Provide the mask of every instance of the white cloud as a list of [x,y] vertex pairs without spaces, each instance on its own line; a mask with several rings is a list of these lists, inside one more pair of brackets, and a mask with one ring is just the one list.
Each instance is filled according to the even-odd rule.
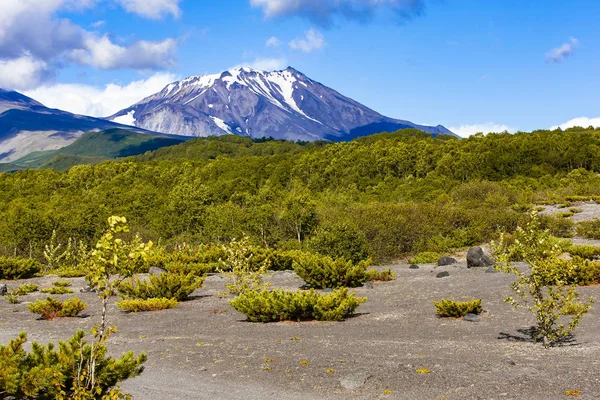
[[35,59],[30,56],[24,56],[19,58],[8,60],[0,60],[0,88],[15,90],[24,90],[33,88],[37,86],[47,78],[51,74],[46,63]]
[[277,37],[273,36],[266,41],[266,46],[269,47],[278,47],[282,45],[283,43]]
[[324,37],[321,33],[313,29],[308,30],[310,31],[305,32],[305,37],[292,40],[289,44],[290,48],[294,50],[299,50],[308,53],[313,51],[322,49],[326,44]]
[[180,0],[118,0],[125,10],[151,19],[160,19],[169,14],[176,18],[180,17],[181,13],[181,9],[179,7]]
[[490,133],[500,133],[506,131],[512,133],[514,133],[518,130],[503,124],[498,124],[489,122],[491,123],[464,125],[456,127],[448,127],[451,131],[464,138],[475,134],[481,132],[485,134]]
[[107,22],[103,20],[99,20],[91,24],[90,26],[97,29],[103,27],[106,23]]
[[73,84],[61,84],[40,87],[34,90],[25,91],[24,94],[51,108],[56,108],[74,113],[99,117],[107,117],[138,102],[142,99],[158,92],[171,82],[177,80],[177,76],[167,73],[157,73],[147,79],[132,82],[123,86],[116,84],[109,84],[102,88],[87,85]]
[[425,0],[250,0],[251,6],[262,9],[266,18],[273,18],[283,16],[299,16],[308,18],[322,25],[327,26],[331,24],[332,20],[337,17],[353,20],[366,21],[370,20],[377,11],[383,12],[389,10],[396,14],[398,18],[403,20],[410,19],[422,13],[425,7]]
[[287,60],[284,58],[262,58],[258,57],[253,60],[254,61],[244,62],[229,69],[233,69],[241,67],[249,67],[258,70],[271,71],[280,70],[284,69],[287,65]]
[[574,54],[576,47],[580,44],[577,38],[571,37],[569,42],[564,44],[559,47],[553,49],[546,54],[546,63],[558,63],[562,62],[565,58],[570,56]]
[[570,120],[560,125],[553,126],[549,129],[554,130],[560,128],[564,130],[570,128],[578,126],[586,128],[592,126],[596,128],[600,127],[600,117],[593,118],[583,117],[579,117]]

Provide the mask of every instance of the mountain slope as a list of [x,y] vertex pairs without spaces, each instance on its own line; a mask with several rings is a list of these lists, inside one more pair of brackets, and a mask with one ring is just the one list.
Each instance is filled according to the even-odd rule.
[[[124,128],[125,126],[103,119],[72,114],[64,111],[47,108],[40,103],[17,92],[0,90],[0,162],[12,162],[34,151],[55,150],[66,146],[72,143],[85,132],[115,128]],[[138,128],[128,128],[140,131]]]
[[16,168],[42,168],[67,169],[74,165],[85,164],[94,164],[105,160],[138,155],[164,147],[172,146],[184,142],[181,138],[159,135],[145,134],[129,130],[117,129],[112,129],[104,131],[85,133],[71,144],[58,150],[39,151],[31,153],[9,164],[0,164],[0,170],[12,170]]
[[244,68],[238,68],[215,75],[201,75],[188,78],[168,85],[160,92],[108,118],[113,121],[163,133],[196,136],[235,134],[253,138],[266,137],[291,140],[346,140],[387,130],[392,131],[407,128],[416,128],[431,134],[454,134],[442,126],[431,127],[386,117],[335,91],[311,79],[290,67],[283,71],[267,72]]

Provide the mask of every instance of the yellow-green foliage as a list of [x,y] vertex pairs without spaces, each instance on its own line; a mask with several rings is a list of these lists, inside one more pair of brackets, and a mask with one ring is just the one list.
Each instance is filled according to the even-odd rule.
[[57,295],[68,294],[73,293],[73,290],[66,287],[52,287],[50,288],[46,288],[41,290],[41,293]]
[[435,263],[439,260],[441,256],[439,253],[433,252],[421,252],[409,260],[409,263],[414,264],[424,264]]
[[168,251],[164,248],[160,248],[153,250],[147,258],[146,265],[146,271],[152,267],[157,267],[173,273],[183,273],[187,274],[192,273],[201,276],[207,273],[216,272],[220,265],[219,260],[226,256],[226,252],[222,247],[211,244],[207,245],[191,246],[185,244],[176,247],[173,251]]
[[231,281],[225,285],[231,294],[237,295],[243,293],[248,290],[263,290],[271,285],[263,281],[263,277],[265,276],[270,265],[269,259],[265,258],[262,263],[257,265],[254,254],[249,244],[248,238],[244,238],[239,241],[233,240],[226,249],[227,254],[226,258],[222,261],[222,274]]
[[568,212],[561,212],[554,215],[558,218],[569,218],[573,216],[575,214],[571,211],[566,211]]
[[447,317],[458,318],[463,317],[468,314],[480,314],[482,311],[482,299],[474,299],[470,301],[463,302],[459,301],[454,301],[450,299],[444,299],[439,302],[434,302],[437,311],[437,315],[441,317]]
[[56,287],[68,287],[72,285],[71,281],[63,280],[62,281],[58,281],[52,282],[52,285]]
[[[83,331],[78,331],[72,339],[62,342],[56,347],[51,343],[44,346],[33,341],[30,353],[24,348],[27,338],[25,331],[16,338],[11,340],[9,344],[0,346],[0,394],[2,398],[13,399],[62,400],[123,399],[128,398],[119,390],[118,383],[138,375],[143,371],[142,365],[147,359],[144,353],[135,358],[132,351],[117,359],[106,356],[107,348],[104,342],[96,342],[93,347],[83,339],[85,335]],[[86,387],[86,377],[93,370],[94,384]]]
[[297,321],[304,320],[339,321],[353,314],[357,307],[368,299],[358,298],[353,294],[349,294],[347,288],[337,289],[332,294],[322,294],[313,290],[305,291],[267,290],[259,291],[249,290],[229,302],[231,306],[248,317],[251,322],[271,322],[287,320]]
[[295,272],[308,284],[317,289],[324,288],[358,287],[368,280],[366,272],[370,264],[371,260],[362,261],[355,265],[352,261],[348,261],[344,259],[333,259],[329,257],[316,254],[301,252],[294,252],[294,257],[293,267]]
[[46,300],[38,300],[27,307],[33,313],[40,314],[43,319],[50,320],[59,317],[75,317],[88,306],[84,303],[76,296],[64,301],[58,300],[48,296]]
[[0,257],[0,279],[7,280],[11,280],[26,279],[34,277],[37,273],[41,271],[41,265],[37,260],[20,258],[6,257]]
[[174,308],[178,306],[179,302],[175,299],[163,298],[149,298],[147,299],[133,299],[123,300],[116,302],[117,306],[127,312],[143,312],[156,311]]
[[370,270],[366,271],[367,281],[389,281],[394,280],[397,274],[389,269],[386,270],[381,271],[375,270]]
[[562,312],[565,315],[576,315],[587,312],[588,308],[586,304],[583,304],[579,302],[571,302],[564,305]]
[[26,295],[30,293],[35,292],[39,290],[39,286],[36,284],[30,283],[32,284],[26,284],[20,285],[17,289],[13,290],[13,293],[19,296]]
[[573,245],[565,249],[573,256],[575,256],[590,260],[592,260],[600,256],[600,246],[580,245]]
[[589,221],[584,221],[577,223],[576,230],[579,235],[585,238],[592,239],[600,239],[600,220],[596,219]]
[[64,266],[57,269],[50,271],[53,274],[58,276],[62,278],[69,278],[82,277],[86,275],[86,271],[84,267],[83,266],[75,267],[64,267]]
[[192,273],[188,274],[174,273],[166,273],[152,275],[145,279],[133,278],[127,281],[123,281],[119,287],[119,294],[124,299],[140,299],[161,298],[174,299],[178,301],[183,301],[195,290],[201,287],[205,278],[201,278]]

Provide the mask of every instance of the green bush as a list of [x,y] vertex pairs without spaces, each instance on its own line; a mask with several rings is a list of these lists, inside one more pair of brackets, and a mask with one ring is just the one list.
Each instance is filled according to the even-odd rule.
[[251,322],[273,322],[286,320],[299,321],[303,320],[340,321],[353,314],[357,307],[368,299],[358,298],[353,294],[349,294],[347,288],[337,289],[332,294],[321,294],[313,290],[296,292],[283,290],[264,291],[247,291],[230,301],[231,306],[248,317]]
[[84,267],[81,266],[77,267],[68,267],[64,266],[57,269],[50,271],[50,273],[58,276],[61,278],[70,278],[81,277],[85,276],[87,271],[86,271]]
[[26,295],[39,290],[39,286],[36,284],[30,283],[32,284],[26,284],[20,285],[17,289],[13,290],[13,293],[19,296]]
[[480,314],[482,311],[482,299],[474,299],[470,301],[465,302],[455,301],[448,299],[444,299],[439,302],[434,302],[437,312],[437,316],[442,317],[461,318],[468,314]]
[[145,312],[158,311],[177,307],[179,303],[176,299],[172,298],[149,298],[145,299],[129,299],[123,300],[116,302],[117,306],[127,312]]
[[59,317],[75,317],[88,306],[75,296],[63,302],[48,296],[46,300],[40,300],[28,305],[28,309],[33,313],[40,314],[43,319],[50,320]]
[[176,247],[173,251],[169,252],[163,248],[153,251],[147,258],[145,264],[144,272],[148,272],[151,267],[158,267],[170,272],[187,274],[194,273],[199,276],[217,271],[220,265],[219,260],[226,258],[226,253],[222,247],[213,244],[196,246],[184,245]]
[[41,290],[41,293],[57,295],[60,295],[73,293],[73,290],[66,287],[52,287],[50,288],[46,288]]
[[321,228],[306,242],[306,246],[309,251],[327,256],[336,259],[342,258],[351,261],[356,264],[369,258],[369,253],[365,234],[357,228],[349,224],[341,223],[327,226]]
[[[7,399],[69,400],[114,399],[123,399],[127,397],[119,390],[118,383],[138,375],[143,371],[142,365],[147,359],[144,354],[134,358],[133,352],[126,353],[119,359],[108,357],[106,345],[102,343],[95,343],[94,348],[83,339],[85,335],[83,331],[79,331],[67,341],[60,341],[56,349],[52,343],[43,346],[33,341],[30,353],[23,349],[28,337],[24,331],[16,338],[11,340],[9,344],[0,346],[0,395]],[[93,389],[85,390],[82,377],[92,371],[96,382]]]
[[52,285],[56,287],[68,287],[72,285],[71,281],[63,280],[62,281],[58,281],[52,282]]
[[0,257],[0,279],[9,280],[15,280],[33,278],[41,269],[42,265],[37,260],[20,258],[6,257]]
[[366,271],[367,281],[389,281],[394,280],[397,274],[389,269],[386,270],[380,271],[376,270],[372,270]]
[[178,301],[184,301],[193,291],[202,286],[205,277],[200,278],[194,274],[168,273],[152,275],[145,279],[134,278],[122,282],[119,286],[119,294],[124,299],[140,299],[144,300],[154,298],[161,298],[174,299]]
[[339,259],[334,260],[330,257],[317,254],[299,252],[295,252],[293,266],[295,272],[309,285],[317,289],[324,288],[356,287],[360,286],[369,279],[366,272],[370,264],[370,260],[362,261],[355,265],[351,260]]
[[569,238],[574,236],[574,232],[573,229],[575,226],[574,222],[569,218],[559,215],[558,217],[546,216],[540,217],[540,221],[542,229],[548,229],[550,234],[556,237],[565,238]]
[[421,252],[409,260],[409,263],[414,264],[424,264],[437,263],[441,256],[439,253],[433,252]]
[[600,220],[594,219],[595,220],[585,221],[579,222],[576,227],[577,234],[581,236],[588,239],[600,239]]
[[566,249],[572,256],[592,260],[600,256],[600,246],[580,245],[572,245]]
[[560,218],[570,218],[575,214],[571,211],[566,211],[568,212],[563,212],[557,213],[556,212],[555,217]]

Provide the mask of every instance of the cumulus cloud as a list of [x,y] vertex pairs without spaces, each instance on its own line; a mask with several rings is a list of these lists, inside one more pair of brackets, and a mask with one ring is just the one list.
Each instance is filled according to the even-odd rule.
[[[173,64],[177,45],[175,39],[167,39],[160,41],[136,41],[123,45],[115,44],[108,35],[102,36],[95,32],[89,31],[67,19],[57,16],[62,11],[80,11],[92,8],[102,0],[1,0],[0,5],[0,65],[22,65],[25,69],[3,76],[0,84],[7,88],[25,88],[37,85],[55,74],[56,68],[72,63],[106,69],[115,68],[146,69],[161,69]],[[155,1],[144,0],[149,4]],[[173,4],[173,0],[165,3]]]
[[578,126],[586,128],[592,126],[596,128],[600,127],[600,117],[593,118],[583,117],[578,117],[570,120],[562,124],[555,126],[553,126],[549,129],[554,130],[559,128],[564,130],[570,128]]
[[279,47],[283,44],[281,41],[281,40],[274,36],[271,36],[266,42],[266,46],[269,47]]
[[553,49],[546,53],[546,63],[560,63],[566,58],[574,54],[576,47],[580,44],[577,38],[571,37],[569,42],[562,45],[558,47]]
[[330,25],[333,19],[340,18],[362,21],[367,21],[372,18],[375,13],[383,11],[390,10],[395,13],[399,19],[403,20],[410,19],[422,13],[425,7],[425,0],[250,0],[251,6],[262,9],[266,18],[273,18],[283,16],[298,16],[305,17],[315,22],[325,26]]
[[125,10],[151,19],[159,19],[170,14],[171,15],[176,18],[180,17],[181,13],[182,13],[179,7],[180,0],[118,0]]
[[324,37],[321,33],[313,29],[308,30],[310,31],[305,32],[305,36],[306,37],[292,40],[289,44],[290,48],[294,50],[299,50],[308,53],[313,51],[322,49],[326,44]]
[[451,127],[449,128],[451,131],[464,138],[475,134],[481,132],[485,134],[490,133],[499,133],[507,131],[507,132],[514,133],[518,130],[503,124],[498,124],[490,122],[491,123],[477,124],[463,125],[456,127]]
[[56,108],[74,113],[99,117],[107,117],[161,90],[170,83],[177,80],[177,76],[167,73],[157,73],[147,79],[132,82],[126,85],[110,84],[103,87],[75,84],[62,84],[42,86],[33,90],[25,91],[24,94],[35,99],[48,107]]
[[231,68],[232,69],[243,67],[249,67],[258,70],[271,71],[284,69],[287,65],[287,60],[284,58],[264,58],[258,57],[251,61],[244,62]]

